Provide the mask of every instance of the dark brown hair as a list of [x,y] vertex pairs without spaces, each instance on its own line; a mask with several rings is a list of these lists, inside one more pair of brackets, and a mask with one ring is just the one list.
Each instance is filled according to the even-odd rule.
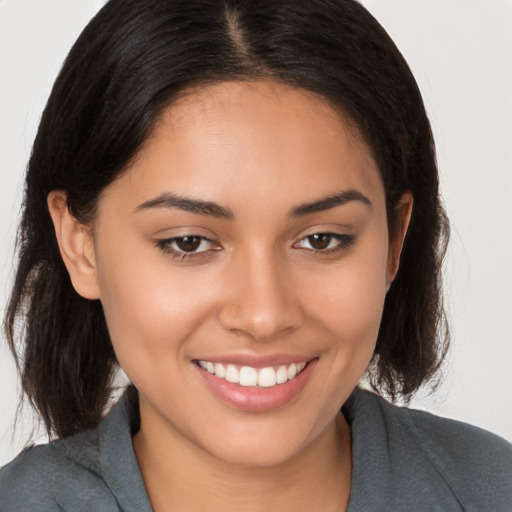
[[385,189],[389,227],[393,230],[397,201],[406,190],[415,197],[412,218],[402,254],[400,270],[386,298],[376,350],[368,371],[374,388],[393,397],[409,397],[438,370],[449,339],[441,295],[441,266],[449,227],[439,198],[436,160],[431,131],[418,87],[402,55],[377,21],[356,0],[110,0],[82,32],[68,56],[52,90],[39,127],[28,168],[22,218],[18,239],[19,265],[5,320],[7,337],[21,373],[24,392],[41,416],[50,434],[64,437],[98,425],[111,393],[111,384],[117,365],[100,301],[89,301],[76,294],[60,256],[46,202],[50,190],[66,189],[70,211],[81,222],[90,223],[100,192],[122,172],[144,142],[163,109],[186,89],[231,80],[268,79],[309,90],[340,107],[361,133],[379,165]]

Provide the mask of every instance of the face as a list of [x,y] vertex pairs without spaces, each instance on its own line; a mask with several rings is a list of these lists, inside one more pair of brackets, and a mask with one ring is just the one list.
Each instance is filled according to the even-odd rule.
[[101,195],[91,241],[91,266],[119,364],[140,392],[142,422],[216,458],[235,464],[270,465],[289,460],[316,441],[335,422],[338,412],[368,365],[375,347],[387,286],[394,276],[394,252],[401,242],[389,240],[383,186],[375,163],[367,148],[339,113],[311,93],[271,83],[223,83],[193,92],[168,108],[133,164]]

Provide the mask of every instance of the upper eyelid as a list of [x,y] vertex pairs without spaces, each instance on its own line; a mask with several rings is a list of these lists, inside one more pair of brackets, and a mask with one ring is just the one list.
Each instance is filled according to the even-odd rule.
[[296,243],[301,242],[315,235],[325,235],[330,236],[335,239],[336,239],[341,242],[347,242],[354,241],[356,237],[356,235],[349,234],[345,234],[323,231],[325,232],[315,232],[304,236],[298,239]]
[[[156,237],[156,241],[161,243],[166,242],[172,242],[172,241],[188,237],[197,237],[210,242],[220,244],[220,242],[216,241],[215,238],[207,235],[196,233],[191,231],[181,234],[173,236]],[[329,235],[336,238],[353,238],[355,235],[347,233],[341,233],[330,230],[316,230],[309,233],[294,237],[295,243],[302,240],[315,235]]]
[[[344,242],[349,243],[354,241],[356,237],[355,235],[346,233],[341,233],[330,230],[316,230],[296,238],[291,245],[293,246],[307,239],[312,236],[321,234],[322,235],[329,235],[343,243]],[[205,241],[218,246],[222,244],[211,237],[205,235],[192,232],[187,232],[176,236],[158,238],[156,242],[158,246],[170,245],[177,240],[189,237],[197,237]],[[177,252],[182,252],[178,249],[173,249]],[[200,254],[191,252],[190,254]],[[208,251],[200,251],[204,253]]]
[[210,251],[203,251],[195,252],[197,251],[187,252],[177,248],[172,247],[170,246],[178,240],[189,237],[195,237],[200,238],[202,242],[206,241],[207,242],[218,246],[219,244],[210,238],[203,235],[191,234],[183,234],[183,235],[164,238],[160,238],[156,240],[156,245],[161,249],[166,249],[170,252],[174,252],[181,255],[186,255],[190,256],[194,255],[198,255]]
[[217,237],[210,235],[198,232],[191,229],[192,230],[186,230],[181,232],[177,234],[164,234],[160,233],[153,235],[152,239],[153,238],[158,242],[170,242],[175,240],[182,239],[188,237],[195,237],[203,239],[214,242]]
[[213,241],[211,237],[194,233],[187,233],[180,235],[167,237],[163,237],[159,240],[164,241],[172,241],[181,239],[186,238],[193,238],[191,237],[200,238],[209,241]]
[[326,222],[324,223],[314,224],[307,227],[294,230],[293,239],[297,240],[317,234],[330,234],[334,236],[342,236],[349,235],[357,229],[355,224],[349,223],[344,224],[337,222]]
[[328,235],[334,238],[343,239],[355,238],[355,235],[350,233],[342,233],[331,230],[316,230],[309,233],[298,236],[296,239],[297,242],[301,241],[315,235]]

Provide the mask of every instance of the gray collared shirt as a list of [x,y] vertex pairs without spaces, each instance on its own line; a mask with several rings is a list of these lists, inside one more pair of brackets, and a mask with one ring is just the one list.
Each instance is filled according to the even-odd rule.
[[[512,512],[512,445],[495,435],[462,423],[433,416],[427,413],[392,406],[376,395],[356,389],[342,409],[352,428],[352,449],[353,465],[351,494],[348,512],[473,511]],[[131,410],[125,393],[97,429],[85,432],[67,439],[27,449],[9,464],[0,470],[0,512],[40,512],[45,511],[87,512],[148,512],[152,510],[133,449],[131,435]]]

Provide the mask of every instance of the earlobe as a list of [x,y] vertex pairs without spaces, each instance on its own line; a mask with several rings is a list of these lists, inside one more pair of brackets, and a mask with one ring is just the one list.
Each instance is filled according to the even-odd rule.
[[83,297],[89,299],[99,299],[99,294],[94,247],[90,228],[79,222],[70,212],[67,203],[67,192],[62,190],[54,190],[48,194],[47,203],[54,226],[57,240],[62,258],[70,276],[74,289]]
[[399,268],[401,254],[412,213],[413,203],[413,195],[409,192],[405,192],[401,197],[396,206],[396,223],[394,227],[394,231],[390,238],[388,261],[387,290],[389,290],[391,284],[395,278]]

